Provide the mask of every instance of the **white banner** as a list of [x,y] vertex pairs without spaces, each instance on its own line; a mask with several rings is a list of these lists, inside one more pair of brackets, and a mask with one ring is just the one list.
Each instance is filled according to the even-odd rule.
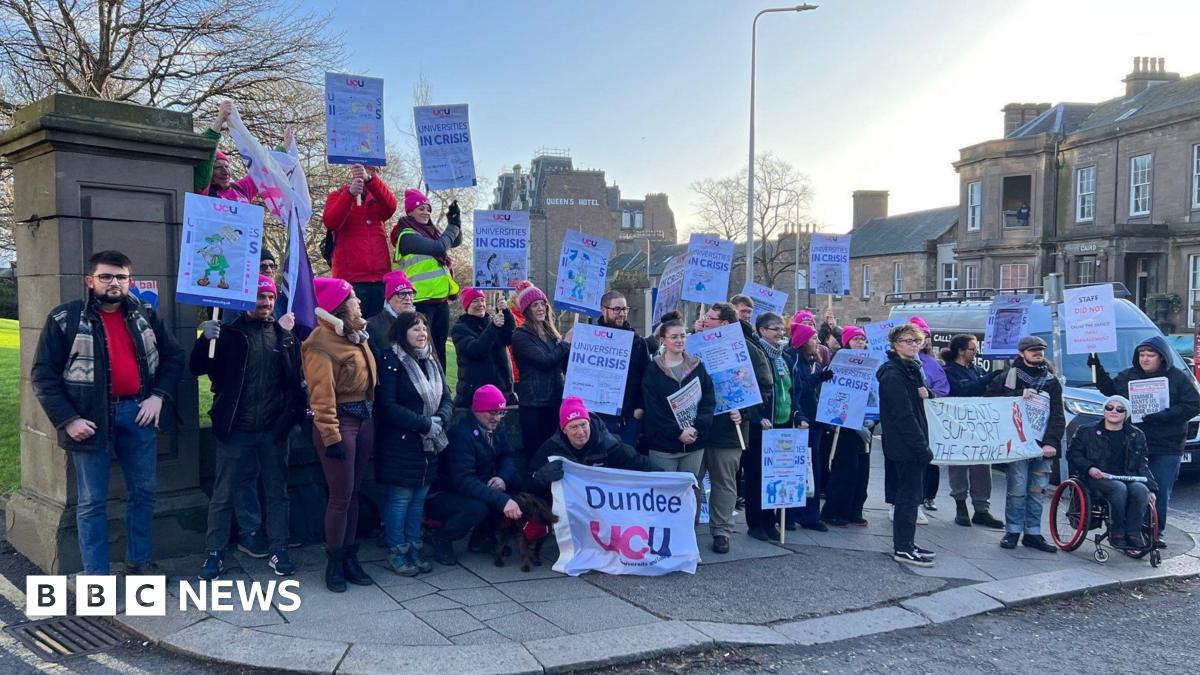
[[994,296],[990,307],[985,332],[985,337],[981,347],[981,354],[989,356],[1015,356],[1018,352],[1017,347],[1021,337],[1028,335],[1029,311],[1035,296],[1028,294],[1005,294]]
[[758,317],[763,313],[770,312],[783,316],[789,294],[785,291],[773,289],[759,284],[747,281],[743,286],[742,293],[753,299],[754,306],[750,324],[754,325]]
[[849,267],[851,234],[842,235],[815,235],[811,236],[809,267],[811,289],[814,293],[845,296],[850,294],[850,276]]
[[686,351],[700,359],[713,382],[716,401],[715,415],[760,404],[762,400],[743,332],[737,323],[688,335],[686,342]]
[[765,510],[805,506],[810,457],[808,429],[771,429],[763,432],[762,449],[762,481],[761,508]]
[[386,166],[386,152],[383,107],[384,80],[379,78],[328,72],[325,76],[327,159],[329,164],[359,164],[371,166]]
[[475,210],[474,215],[474,245],[473,254],[474,286],[481,290],[512,290],[519,281],[529,278],[528,255],[530,236],[529,213],[525,211]]
[[1018,397],[950,397],[924,400],[928,426],[929,444],[934,456],[933,463],[940,465],[962,465],[1007,463],[1042,456],[1042,451],[1034,435],[1024,401]]
[[456,105],[426,106],[413,107],[413,111],[423,175],[428,190],[432,191],[477,186],[469,122],[468,107],[465,103]]
[[632,331],[580,323],[576,325],[573,333],[563,396],[577,396],[583,399],[589,412],[613,415],[622,415],[621,407],[623,403],[634,335]]
[[608,263],[613,246],[613,242],[576,230],[568,230],[565,234],[561,250],[553,301],[555,307],[563,311],[576,312],[593,317],[600,317],[600,298],[605,293]]
[[1132,422],[1140,424],[1145,416],[1170,408],[1169,382],[1166,376],[1139,380],[1129,380],[1128,385],[1128,390],[1131,407],[1130,411]]
[[694,475],[687,472],[641,472],[586,466],[563,460],[563,479],[552,484],[553,510],[559,519],[554,528],[560,555],[552,569],[574,577],[588,571],[615,574],[657,576],[679,571],[694,574],[700,558],[694,526],[697,510]]
[[687,258],[682,292],[682,299],[704,304],[709,304],[726,301],[734,252],[734,243],[711,235],[693,234],[689,239],[686,257]]
[[834,373],[834,378],[821,385],[816,417],[817,422],[838,426],[848,427],[857,430],[863,427],[864,416],[868,412],[872,390],[877,388],[876,372],[883,360],[879,355],[865,350],[842,349],[835,354],[830,366]]
[[1118,348],[1116,332],[1116,311],[1112,285],[1107,284],[1079,288],[1065,289],[1064,294],[1064,308],[1066,343],[1066,354],[1073,354],[1115,352]]
[[176,289],[176,303],[250,311],[256,305],[264,211],[260,206],[189,193],[185,194],[183,226]]

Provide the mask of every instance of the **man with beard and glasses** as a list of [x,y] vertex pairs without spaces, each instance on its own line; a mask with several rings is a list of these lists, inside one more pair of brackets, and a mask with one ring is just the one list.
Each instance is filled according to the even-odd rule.
[[86,297],[59,305],[50,312],[40,337],[31,374],[36,396],[58,433],[59,444],[68,451],[75,468],[78,503],[76,518],[84,573],[101,575],[111,573],[107,508],[110,466],[114,455],[122,468],[128,496],[125,518],[127,530],[125,561],[128,574],[149,573],[153,569],[151,533],[156,489],[156,433],[165,402],[172,401],[183,366],[183,351],[153,309],[131,297],[131,261],[121,252],[111,250],[98,252],[90,258]]

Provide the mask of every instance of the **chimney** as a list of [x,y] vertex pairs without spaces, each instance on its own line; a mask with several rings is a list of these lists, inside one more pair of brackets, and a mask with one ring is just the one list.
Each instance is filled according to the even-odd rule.
[[856,190],[852,193],[853,207],[853,229],[874,218],[888,216],[888,202],[889,192],[885,190]]
[[1004,137],[1010,136],[1014,131],[1052,107],[1049,103],[1009,103],[1001,110],[1004,114]]
[[1126,85],[1125,97],[1130,98],[1153,86],[1168,82],[1176,81],[1180,79],[1179,73],[1165,71],[1165,58],[1159,57],[1133,57],[1133,71],[1122,80]]

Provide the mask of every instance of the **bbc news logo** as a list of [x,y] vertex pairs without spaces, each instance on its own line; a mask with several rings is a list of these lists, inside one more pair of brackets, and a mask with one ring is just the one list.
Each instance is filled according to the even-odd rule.
[[[124,593],[124,613],[130,616],[166,616],[170,604],[177,604],[180,613],[193,609],[210,612],[265,611],[273,607],[285,613],[300,609],[299,581],[293,580],[259,582],[240,580],[195,581],[179,580],[176,596],[168,595],[168,578],[161,575],[125,576]],[[75,576],[75,616],[115,616],[118,612],[118,577],[111,575],[80,575]],[[68,612],[68,577],[59,575],[28,575],[26,581],[27,615],[41,617],[67,616]]]

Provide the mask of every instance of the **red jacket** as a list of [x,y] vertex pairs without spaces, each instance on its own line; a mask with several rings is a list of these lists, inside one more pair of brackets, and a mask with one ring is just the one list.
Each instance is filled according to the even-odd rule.
[[324,207],[323,224],[334,235],[335,245],[332,260],[332,275],[352,283],[363,282],[381,282],[384,274],[391,270],[391,255],[386,233],[385,223],[396,212],[397,200],[381,178],[377,176],[365,183],[362,206],[357,205],[346,184],[328,196]]

